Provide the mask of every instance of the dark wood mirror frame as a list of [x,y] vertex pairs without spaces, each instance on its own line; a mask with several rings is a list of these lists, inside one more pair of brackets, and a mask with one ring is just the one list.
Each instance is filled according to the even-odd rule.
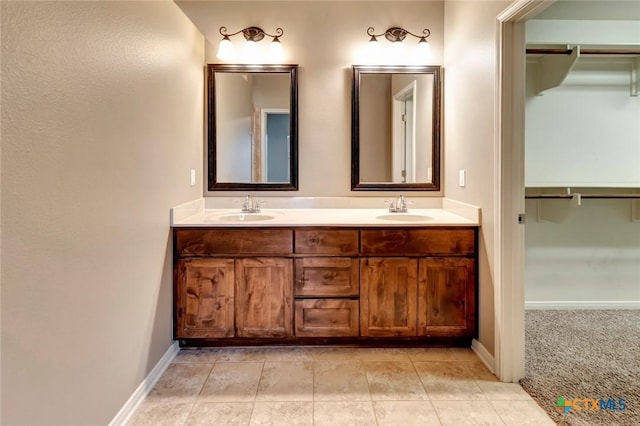
[[[208,177],[207,190],[212,191],[230,191],[241,190],[264,191],[293,191],[298,190],[298,90],[297,77],[298,65],[289,65],[207,64],[207,71],[208,142],[207,151]],[[216,145],[216,111],[220,106],[216,105],[215,76],[216,72],[233,73],[285,73],[289,75],[290,83],[289,105],[290,117],[290,134],[289,182],[264,183],[246,182],[217,182],[216,167],[217,154]]]
[[[440,191],[441,113],[442,79],[442,66],[391,66],[353,65],[352,70],[352,136],[351,187],[352,191],[368,190],[372,191],[379,190],[390,191],[394,190],[413,191]],[[396,74],[394,73],[409,74],[433,74],[432,131],[432,182],[406,183],[360,182],[360,79],[362,74]]]

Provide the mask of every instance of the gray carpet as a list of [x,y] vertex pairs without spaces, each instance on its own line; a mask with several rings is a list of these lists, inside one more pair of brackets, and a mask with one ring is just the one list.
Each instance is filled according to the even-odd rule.
[[[526,356],[526,378],[520,381],[523,387],[551,417],[558,425],[598,425],[611,426],[615,425],[634,426],[640,425],[640,310],[528,310],[525,314]],[[614,399],[619,409],[618,399],[626,400],[626,410],[570,410],[565,414],[556,408],[559,396],[571,401],[577,398],[602,399]],[[582,408],[584,402],[579,402],[578,407]]]

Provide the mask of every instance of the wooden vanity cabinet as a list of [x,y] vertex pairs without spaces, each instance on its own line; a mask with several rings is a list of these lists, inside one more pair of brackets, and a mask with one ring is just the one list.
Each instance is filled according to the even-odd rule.
[[335,228],[292,227],[285,228],[174,228],[175,283],[174,290],[175,337],[184,345],[263,343],[298,343],[365,342],[374,339],[467,344],[477,333],[476,305],[477,273],[477,227]]

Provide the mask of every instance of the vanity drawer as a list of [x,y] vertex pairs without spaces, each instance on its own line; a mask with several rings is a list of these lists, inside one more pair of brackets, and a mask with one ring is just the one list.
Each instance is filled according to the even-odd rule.
[[358,336],[359,332],[359,305],[358,300],[342,299],[305,299],[295,301],[295,335],[298,337],[309,337]]
[[359,295],[359,268],[357,259],[347,258],[325,257],[327,258],[297,258],[295,261],[295,297],[302,297],[309,296],[316,297],[346,297]]
[[295,252],[301,254],[345,255],[354,255],[358,253],[358,230],[295,230]]
[[238,255],[292,254],[293,248],[293,231],[282,229],[271,230],[255,229],[189,229],[185,230],[176,230],[175,239],[176,251],[179,256]]
[[475,253],[475,229],[470,229],[379,229],[375,230],[361,230],[361,254],[367,255],[394,256],[398,255],[407,256],[460,255],[471,255]]

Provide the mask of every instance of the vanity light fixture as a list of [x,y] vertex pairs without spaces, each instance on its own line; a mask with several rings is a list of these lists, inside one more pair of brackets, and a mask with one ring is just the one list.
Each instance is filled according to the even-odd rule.
[[378,37],[384,36],[388,41],[392,42],[394,47],[401,47],[403,42],[407,35],[410,35],[418,39],[419,39],[416,48],[416,55],[423,57],[429,54],[430,50],[430,46],[426,39],[430,36],[430,30],[426,28],[422,31],[422,35],[418,35],[400,27],[390,27],[384,32],[376,35],[373,27],[369,27],[366,32],[370,36],[369,45],[373,48],[378,45]]
[[255,43],[261,41],[265,36],[272,37],[272,42],[269,49],[270,57],[275,61],[280,61],[284,59],[284,51],[280,39],[283,34],[283,29],[278,27],[273,35],[266,32],[262,29],[254,26],[245,28],[233,33],[227,33],[227,28],[223,26],[218,29],[223,38],[219,45],[218,51],[216,57],[222,60],[227,61],[233,59],[233,45],[229,37],[242,33],[246,41],[245,47],[249,50],[255,48]]

